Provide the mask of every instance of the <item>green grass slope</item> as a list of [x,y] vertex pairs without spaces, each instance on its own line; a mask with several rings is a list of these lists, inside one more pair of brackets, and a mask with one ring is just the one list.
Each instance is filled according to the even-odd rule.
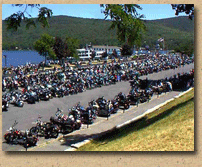
[[167,104],[160,109],[155,112],[148,115],[147,119],[143,119],[120,129],[107,134],[79,148],[78,151],[194,151],[194,96],[194,89],[188,93],[180,98]]

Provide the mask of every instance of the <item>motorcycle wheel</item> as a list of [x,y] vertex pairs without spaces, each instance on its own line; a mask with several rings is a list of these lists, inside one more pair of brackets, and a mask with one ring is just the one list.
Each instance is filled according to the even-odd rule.
[[12,138],[12,143],[14,144],[18,144],[18,141],[16,137],[14,138]]
[[124,106],[125,109],[128,109],[129,107],[128,103],[127,105],[126,103]]
[[35,146],[37,143],[38,142],[34,140],[32,143],[32,146]]
[[23,103],[18,107],[23,107],[24,105],[24,103]]
[[8,143],[10,142],[10,135],[6,135],[4,139],[5,139],[7,144]]
[[51,134],[50,128],[49,130],[45,130],[44,132],[44,136],[46,140],[47,139],[51,137],[52,136],[52,132]]
[[29,145],[26,141],[24,144],[25,149],[26,148],[30,147],[29,146]]
[[59,131],[53,131],[52,134],[53,138],[57,138],[59,133],[57,132]]
[[38,129],[36,127],[32,127],[30,130],[31,133],[37,133],[38,136]]

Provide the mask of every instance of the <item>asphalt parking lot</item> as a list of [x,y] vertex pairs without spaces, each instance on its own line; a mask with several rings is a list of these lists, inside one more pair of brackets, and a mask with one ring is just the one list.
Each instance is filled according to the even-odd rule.
[[[68,96],[61,98],[54,98],[49,101],[41,101],[35,104],[25,104],[23,108],[20,108],[10,105],[8,112],[2,112],[2,130],[3,136],[8,128],[13,124],[15,120],[18,122],[16,128],[20,130],[30,129],[34,125],[32,124],[37,118],[39,114],[42,116],[42,121],[49,121],[50,117],[54,115],[57,109],[58,108],[62,109],[66,115],[68,113],[68,109],[72,107],[79,102],[85,107],[88,105],[88,102],[101,96],[103,96],[107,99],[111,99],[120,92],[126,93],[127,95],[130,89],[130,85],[129,82],[121,81],[123,82],[116,83],[115,85],[105,86],[91,90],[86,90],[88,91],[75,95]],[[156,79],[163,79],[166,77],[174,76],[172,75],[179,73],[187,72],[194,68],[194,64],[189,64],[174,70],[170,70],[162,71],[158,73],[150,74],[146,76],[142,76],[141,79],[145,79],[146,77],[153,80]],[[3,142],[2,147],[2,151],[13,151],[22,150],[24,147],[17,145],[9,145]],[[99,118],[94,122],[98,129],[100,124],[95,122],[100,122],[103,118]],[[44,141],[45,139],[40,138],[40,143]],[[180,92],[173,92],[174,96]],[[138,107],[139,108],[143,106],[144,104]],[[85,128],[80,130],[82,131],[86,129]],[[168,94],[164,96],[170,96]],[[76,133],[80,133],[77,130]],[[118,112],[117,116],[120,114]],[[115,119],[115,115],[113,119]],[[119,117],[120,121],[123,121],[120,119]],[[159,100],[156,101],[159,102]],[[130,117],[130,115],[127,116]],[[126,119],[128,118],[123,118]]]

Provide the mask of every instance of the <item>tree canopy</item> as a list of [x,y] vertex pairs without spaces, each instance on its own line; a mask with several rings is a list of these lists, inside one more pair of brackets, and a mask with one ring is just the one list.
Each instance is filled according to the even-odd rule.
[[[51,17],[53,13],[52,10],[49,9],[45,7],[40,7],[40,4],[15,4],[12,6],[19,7],[24,7],[24,11],[20,10],[18,12],[14,13],[10,16],[5,19],[7,26],[7,30],[12,29],[16,31],[21,25],[22,21],[25,21],[26,23],[26,28],[28,29],[31,25],[35,27],[36,27],[36,23],[39,22],[41,23],[43,27],[49,26],[47,18],[49,18]],[[38,16],[36,20],[33,19],[30,13],[27,12],[27,8],[29,7],[34,8],[38,8],[39,12]]]
[[190,40],[186,40],[188,41],[184,41],[175,46],[174,50],[176,51],[174,52],[179,52],[183,54],[190,55],[194,53],[194,41]]
[[179,13],[185,13],[190,16],[188,17],[192,20],[194,17],[194,4],[171,4],[172,8],[172,9],[176,11],[175,15],[177,15],[178,17]]
[[53,45],[54,51],[55,53],[57,58],[60,59],[65,58],[66,57],[66,53],[67,47],[64,41],[61,37],[55,37],[54,47]]
[[110,29],[114,29],[117,28],[117,37],[122,43],[126,43],[131,46],[135,45],[140,46],[141,44],[142,35],[146,28],[141,18],[145,17],[137,12],[137,9],[142,9],[139,5],[135,4],[101,4],[100,6],[105,9],[101,12],[103,12],[106,20],[109,16],[112,21],[112,23],[110,27]]
[[133,49],[130,45],[124,44],[122,47],[121,51],[121,55],[124,56],[131,56],[133,53]]
[[73,57],[77,59],[78,59],[78,56],[76,48],[77,50],[79,46],[79,40],[74,38],[68,37],[67,38],[66,36],[65,41],[67,48],[67,57]]
[[41,55],[46,57],[44,58],[48,57],[51,59],[56,59],[62,60],[68,57],[73,57],[77,58],[78,56],[76,48],[77,49],[79,45],[79,44],[78,40],[73,38],[67,37],[64,39],[63,39],[60,37],[54,37],[47,34],[43,34],[34,44],[34,49]]
[[45,57],[45,65],[46,63],[46,58],[48,57],[52,59],[55,59],[56,57],[55,53],[53,49],[54,42],[54,38],[51,36],[47,34],[42,34],[44,35],[41,35],[40,39],[37,40],[34,44],[34,49],[41,55]]

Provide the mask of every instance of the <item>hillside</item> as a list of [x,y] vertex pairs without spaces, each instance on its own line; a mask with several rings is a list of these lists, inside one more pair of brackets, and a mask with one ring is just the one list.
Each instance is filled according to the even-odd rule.
[[192,32],[193,34],[194,30],[194,20],[191,20],[189,19],[185,16],[180,16],[182,17],[177,17],[164,19],[152,20],[150,22],[156,23],[160,25],[166,26],[171,28],[175,28],[181,30],[181,31]]
[[[79,39],[81,47],[90,42],[95,45],[121,45],[121,43],[117,40],[116,35],[116,30],[109,30],[110,25],[111,21],[104,20],[100,19],[90,19],[80,18],[65,16],[55,16],[49,19],[50,28],[43,28],[38,24],[36,28],[32,27],[26,31],[24,23],[17,32],[7,31],[6,28],[5,21],[2,22],[3,50],[13,49],[16,46],[23,49],[29,48],[32,49],[33,47],[33,42],[37,40],[42,33],[47,33],[53,36],[59,36],[64,37],[68,36]],[[165,42],[166,48],[171,49],[175,45],[177,45],[183,41],[191,40],[193,44],[194,32],[194,22],[190,21],[187,17],[177,17],[173,18],[157,20],[145,21],[147,31],[143,39],[143,44],[145,40],[147,44],[151,46],[149,47],[154,47],[158,38],[163,37],[165,38]]]

